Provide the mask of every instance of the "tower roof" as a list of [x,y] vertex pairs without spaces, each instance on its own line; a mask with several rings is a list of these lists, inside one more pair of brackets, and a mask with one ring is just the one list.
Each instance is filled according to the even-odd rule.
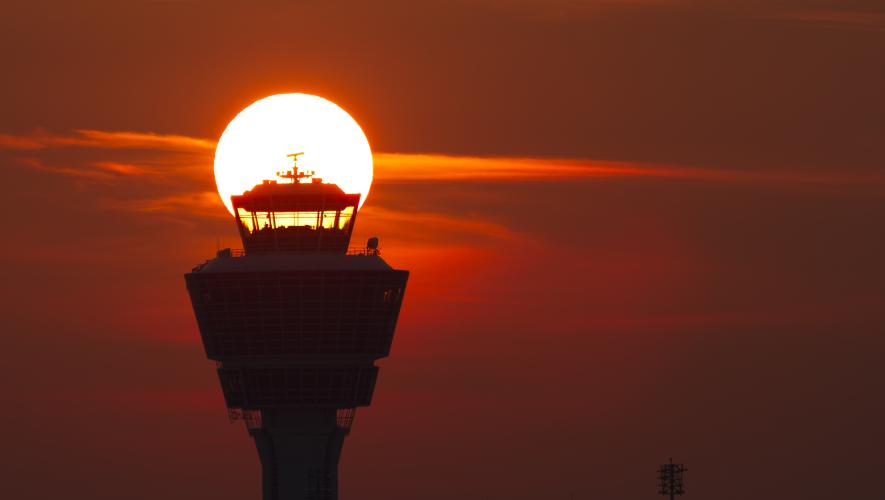
[[318,182],[304,183],[278,183],[274,181],[266,181],[239,195],[235,195],[231,197],[235,209],[241,208],[250,212],[257,212],[261,211],[272,212],[326,210],[342,210],[348,207],[355,207],[359,205],[360,194],[347,194],[337,185]]
[[293,259],[290,253],[265,253],[250,256],[243,258],[239,257],[217,258],[210,260],[200,267],[198,272],[205,273],[241,273],[264,272],[305,271],[389,271],[393,269],[380,257],[372,255],[346,256],[341,254],[325,253],[309,253],[300,255],[297,259]]

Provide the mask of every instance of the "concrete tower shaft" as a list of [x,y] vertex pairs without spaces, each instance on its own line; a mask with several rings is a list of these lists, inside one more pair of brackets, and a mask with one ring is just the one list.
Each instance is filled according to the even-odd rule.
[[298,499],[333,500],[338,498],[338,463],[344,439],[350,430],[356,407],[370,405],[378,374],[374,361],[389,354],[409,272],[392,268],[380,257],[377,247],[347,251],[360,196],[344,194],[337,186],[317,183],[261,184],[232,200],[237,213],[236,223],[246,249],[244,254],[225,250],[184,276],[208,359],[215,360],[223,394],[231,415],[244,419],[261,458],[264,500]]

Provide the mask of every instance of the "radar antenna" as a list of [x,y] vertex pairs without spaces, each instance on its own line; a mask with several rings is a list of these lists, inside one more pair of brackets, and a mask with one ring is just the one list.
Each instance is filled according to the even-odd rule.
[[[288,171],[278,172],[276,174],[279,178],[290,179],[293,183],[297,183],[304,179],[310,179],[315,175],[315,171],[308,171],[300,172],[298,171],[297,162],[299,156],[304,154],[302,151],[297,153],[289,154],[286,156],[292,158],[293,164],[292,169]],[[316,182],[318,180],[313,178],[312,181]]]

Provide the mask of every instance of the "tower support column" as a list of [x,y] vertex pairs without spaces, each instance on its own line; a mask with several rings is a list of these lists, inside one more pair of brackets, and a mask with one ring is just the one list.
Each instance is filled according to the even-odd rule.
[[344,440],[349,430],[338,426],[335,408],[316,409],[277,409],[261,410],[261,425],[249,430],[256,443],[262,467],[263,500],[338,500],[338,464]]

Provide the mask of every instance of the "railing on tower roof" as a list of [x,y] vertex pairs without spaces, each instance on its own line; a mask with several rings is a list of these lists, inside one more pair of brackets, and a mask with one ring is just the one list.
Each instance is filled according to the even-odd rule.
[[[381,254],[380,249],[367,246],[360,246],[356,247],[349,247],[344,255],[355,256],[380,256]],[[224,249],[218,251],[218,257],[245,257],[246,253],[244,249]]]
[[[349,247],[344,255],[351,256],[381,256],[381,250],[376,247],[367,246],[363,247]],[[241,258],[247,255],[244,249],[233,249],[228,248],[217,251],[216,258]],[[207,261],[195,267],[191,270],[194,272],[201,270],[209,261]]]

